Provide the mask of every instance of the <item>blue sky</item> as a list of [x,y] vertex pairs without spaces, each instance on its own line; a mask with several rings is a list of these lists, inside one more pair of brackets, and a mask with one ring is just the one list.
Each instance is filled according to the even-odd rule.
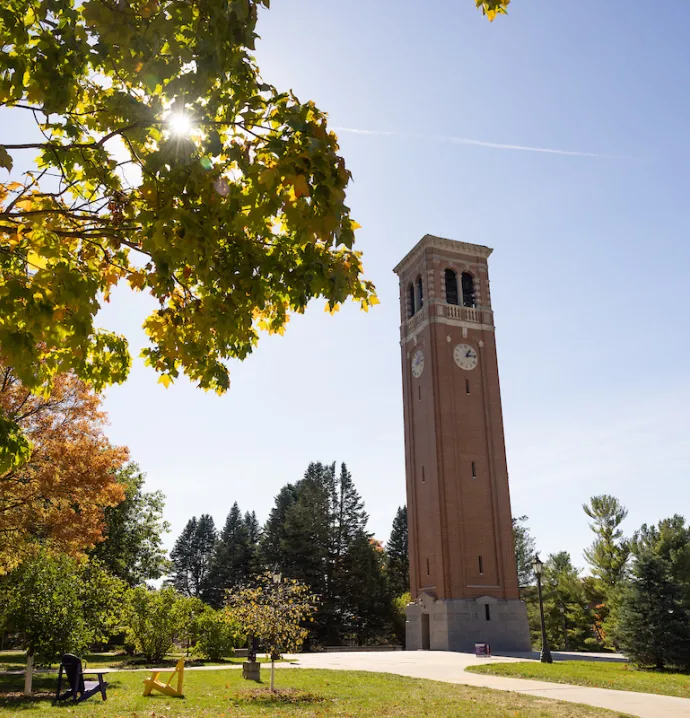
[[[593,0],[541,3],[513,0],[510,14],[489,25],[470,0],[396,1],[275,0],[261,18],[258,57],[265,79],[328,111],[332,126],[361,132],[339,131],[342,151],[355,178],[349,197],[368,276],[376,283],[381,303],[367,315],[350,306],[332,318],[317,304],[291,322],[285,337],[264,337],[253,357],[232,367],[232,389],[226,397],[207,395],[181,380],[166,391],[137,359],[129,382],[108,392],[111,439],[126,444],[148,475],[148,486],[166,492],[171,542],[191,516],[209,511],[220,525],[234,500],[264,520],[281,485],[299,479],[309,461],[346,461],[365,500],[375,536],[386,540],[396,507],[404,502],[404,465],[397,283],[391,268],[426,232],[495,248],[490,263],[514,515],[527,514],[542,553],[568,549],[576,565],[585,566],[581,551],[592,539],[580,505],[594,493],[614,493],[630,510],[626,531],[687,508],[690,497],[690,373],[687,311],[689,304],[688,116],[690,109],[685,76],[690,60],[690,6],[682,3],[625,3],[609,7]],[[143,342],[139,327],[147,309],[146,299],[120,291],[102,314],[102,325],[128,333],[136,350]],[[561,150],[578,155],[492,147],[481,143]]]

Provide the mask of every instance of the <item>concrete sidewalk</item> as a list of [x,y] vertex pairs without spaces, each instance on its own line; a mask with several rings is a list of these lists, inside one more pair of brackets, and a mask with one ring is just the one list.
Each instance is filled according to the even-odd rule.
[[506,691],[600,707],[645,718],[671,718],[690,717],[690,700],[683,698],[536,681],[468,673],[464,670],[468,666],[491,662],[525,660],[519,657],[476,658],[473,654],[427,651],[411,651],[390,653],[344,653],[302,654],[289,658],[297,660],[296,664],[275,664],[280,669],[303,668],[381,672]]

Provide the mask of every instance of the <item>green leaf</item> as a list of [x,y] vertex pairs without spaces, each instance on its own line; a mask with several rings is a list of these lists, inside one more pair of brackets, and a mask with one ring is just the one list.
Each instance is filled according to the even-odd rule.
[[13,166],[13,159],[7,151],[4,146],[0,145],[0,167],[6,168],[9,171],[11,171]]

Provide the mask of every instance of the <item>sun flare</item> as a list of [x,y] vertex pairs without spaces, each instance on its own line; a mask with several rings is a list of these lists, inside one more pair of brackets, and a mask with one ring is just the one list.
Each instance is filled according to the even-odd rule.
[[193,126],[190,116],[181,112],[170,114],[167,120],[168,127],[173,135],[178,136],[186,136],[190,134]]

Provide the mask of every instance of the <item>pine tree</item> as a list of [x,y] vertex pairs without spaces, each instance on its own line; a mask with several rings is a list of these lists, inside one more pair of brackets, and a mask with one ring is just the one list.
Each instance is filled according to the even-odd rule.
[[184,595],[188,596],[193,595],[193,580],[192,576],[193,556],[194,551],[193,546],[198,524],[196,517],[194,517],[188,521],[180,535],[175,542],[170,554],[172,565],[171,577],[169,581],[176,590]]
[[209,514],[202,514],[198,521],[195,516],[187,524],[171,551],[171,559],[173,566],[170,583],[183,595],[203,598],[207,589],[208,574],[211,560],[217,539],[217,535],[213,519]]
[[580,578],[578,569],[573,566],[568,552],[563,551],[550,555],[544,567],[544,609],[549,641],[552,647],[567,650],[580,650],[586,647],[592,647],[595,642],[594,631],[594,615],[588,604],[583,582]]
[[[326,641],[333,646],[341,643],[345,634],[353,632],[353,624],[348,618],[356,613],[356,608],[352,605],[351,576],[353,570],[362,578],[362,565],[357,566],[352,556],[353,547],[362,542],[368,543],[370,536],[366,531],[368,516],[364,509],[364,503],[356,489],[350,473],[345,463],[341,463],[339,478],[335,479],[335,463],[330,468],[330,479],[325,483],[329,487],[331,496],[329,565],[324,606],[326,610]],[[363,558],[371,559],[371,551],[363,553]]]
[[244,516],[244,522],[247,528],[250,545],[256,546],[259,542],[261,535],[261,529],[255,511],[250,512],[246,512]]
[[656,526],[648,526],[644,524],[634,535],[631,545],[632,553],[637,556],[647,550],[651,551],[667,561],[671,577],[681,586],[683,602],[686,608],[690,610],[690,526],[686,526],[684,517],[677,514],[669,518],[660,520]]
[[345,636],[355,640],[358,645],[363,645],[375,639],[388,639],[393,630],[393,598],[391,593],[385,568],[385,555],[380,543],[373,539],[366,532],[359,530],[348,546],[344,559],[342,575],[343,590],[341,596],[343,612],[340,618]]
[[288,510],[297,501],[297,488],[292,484],[286,484],[274,498],[274,506],[271,510],[260,538],[258,549],[258,562],[269,571],[278,566],[284,570],[285,560],[283,544],[285,539],[285,521]]
[[620,525],[627,516],[628,512],[615,497],[608,495],[599,495],[591,498],[589,505],[583,504],[583,510],[592,520],[590,527],[597,537],[589,549],[584,550],[584,555],[592,569],[592,574],[602,582],[604,593],[610,588],[615,587],[625,576],[625,572],[630,551],[629,544],[624,538]]
[[629,586],[623,593],[616,636],[622,650],[635,663],[660,669],[670,665],[690,669],[690,615],[679,599],[683,592],[682,587],[672,579],[669,562],[651,550],[643,550],[636,557]]
[[249,551],[247,576],[257,576],[266,570],[266,567],[262,566],[260,558],[259,547],[261,536],[261,528],[255,513],[254,511],[251,512],[245,512],[244,521],[247,530]]
[[204,591],[204,598],[215,607],[219,607],[223,605],[226,590],[235,589],[247,581],[250,575],[253,555],[253,549],[247,524],[241,513],[239,506],[236,501],[231,508],[214,550],[209,569]]
[[326,466],[320,463],[311,463],[302,479],[296,486],[296,501],[285,511],[284,534],[281,542],[282,562],[279,566],[286,575],[306,583],[320,599],[320,609],[315,619],[316,630],[322,638],[325,633],[325,627],[332,619],[333,609],[332,594],[329,586],[331,575],[329,563],[331,536],[330,510],[335,469],[334,465]]
[[342,463],[339,478],[335,481],[335,464],[330,469],[333,478],[330,483],[331,493],[334,548],[336,559],[342,554],[344,548],[352,542],[366,527],[368,516],[364,509],[364,503],[354,486],[354,483],[345,463]]
[[367,517],[362,500],[344,463],[336,474],[336,465],[313,462],[308,467],[302,479],[295,484],[284,487],[278,495],[261,537],[259,555],[267,569],[279,568],[285,576],[305,582],[319,598],[319,610],[311,627],[311,638],[321,643],[337,645],[349,634],[365,641],[377,631],[382,636],[391,624],[387,617],[391,602],[386,575],[380,571],[383,559],[369,544],[371,537],[366,531]]
[[385,549],[390,589],[394,597],[398,597],[409,591],[409,566],[408,543],[408,531],[407,508],[403,506],[398,508],[393,521],[390,537]]

